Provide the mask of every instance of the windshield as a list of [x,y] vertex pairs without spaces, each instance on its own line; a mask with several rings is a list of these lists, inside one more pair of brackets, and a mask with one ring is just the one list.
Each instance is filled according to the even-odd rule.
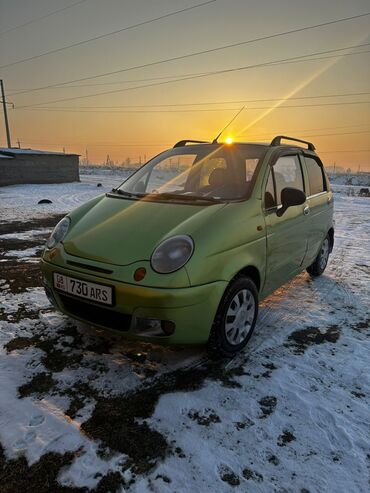
[[266,151],[265,147],[251,144],[235,145],[207,145],[185,146],[166,151],[155,157],[129,178],[118,188],[115,192],[135,198],[145,197],[150,200],[172,200],[184,202],[218,202],[239,200],[247,197],[250,190],[251,182],[258,163]]

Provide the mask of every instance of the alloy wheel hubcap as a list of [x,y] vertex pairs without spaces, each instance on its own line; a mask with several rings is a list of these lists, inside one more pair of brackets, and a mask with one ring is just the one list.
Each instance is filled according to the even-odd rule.
[[327,263],[329,254],[329,242],[327,238],[326,238],[323,243],[321,248],[320,255],[320,268],[323,269],[324,269]]
[[226,314],[225,325],[225,335],[229,344],[234,345],[238,345],[244,341],[248,335],[250,333],[255,315],[255,311],[256,307],[254,298],[251,292],[247,289],[243,289],[234,296],[230,303]]

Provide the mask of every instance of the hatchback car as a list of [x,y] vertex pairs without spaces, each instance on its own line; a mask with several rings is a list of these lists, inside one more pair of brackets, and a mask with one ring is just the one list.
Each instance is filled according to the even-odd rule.
[[[207,343],[211,350],[223,356],[231,356],[246,345],[256,324],[259,301],[305,269],[313,276],[323,274],[334,242],[333,213],[333,197],[323,165],[311,143],[279,135],[268,144],[243,143],[227,144],[183,141],[155,157],[133,174],[116,189],[92,199],[69,214],[58,223],[50,237],[42,258],[42,268],[47,295],[57,309],[70,316],[98,327],[110,329],[130,337],[181,344]],[[282,145],[282,139],[298,143]]]

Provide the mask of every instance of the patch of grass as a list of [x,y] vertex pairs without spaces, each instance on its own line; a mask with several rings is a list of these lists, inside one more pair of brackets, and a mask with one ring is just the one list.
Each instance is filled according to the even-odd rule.
[[339,339],[340,335],[339,329],[337,325],[333,325],[329,327],[328,326],[327,330],[322,332],[318,327],[311,327],[293,332],[288,338],[288,339],[293,346],[297,354],[303,354],[308,346],[312,345],[321,344],[327,342],[335,343]]
[[67,395],[70,399],[70,403],[68,408],[64,413],[69,416],[74,420],[78,412],[78,411],[84,407],[87,399],[94,399],[97,401],[100,397],[99,391],[98,391],[91,387],[85,382],[78,381],[71,387],[61,392],[63,395]]
[[124,484],[124,480],[119,472],[109,472],[103,476],[95,488],[91,490],[86,487],[76,487],[62,486],[58,481],[58,477],[64,468],[70,466],[75,458],[79,455],[80,451],[72,452],[67,452],[63,454],[55,453],[48,453],[44,455],[35,463],[30,466],[24,456],[7,460],[2,446],[0,443],[0,489],[1,493],[29,493],[33,492],[42,493],[114,493]]
[[283,432],[279,437],[277,445],[281,447],[286,446],[286,444],[296,440],[296,438],[293,433],[288,430],[283,430]]
[[272,396],[266,396],[261,399],[258,402],[260,406],[262,412],[262,416],[259,417],[264,418],[265,418],[273,413],[276,407],[277,401],[276,397]]
[[71,367],[79,364],[83,358],[83,354],[81,353],[70,354],[64,351],[57,349],[52,349],[47,352],[41,359],[42,364],[51,372],[61,372],[64,368]]
[[5,252],[9,250],[23,250],[31,248],[38,246],[42,247],[45,243],[49,235],[45,234],[34,239],[18,239],[14,238],[8,239],[0,239],[0,252]]
[[246,467],[243,471],[243,475],[245,479],[249,480],[253,480],[257,482],[262,482],[263,480],[263,475],[251,469]]
[[121,491],[120,487],[124,485],[123,478],[119,472],[109,472],[100,480],[97,486],[93,491],[93,493],[114,493],[119,490]]
[[278,458],[277,456],[276,458],[276,456],[272,454],[273,455],[269,455],[268,460],[268,462],[276,466],[278,466],[280,462]]
[[124,397],[109,399],[100,399],[97,404],[90,419],[82,424],[82,430],[94,440],[100,440],[107,447],[112,450],[124,453],[130,457],[135,473],[143,473],[151,469],[159,459],[164,459],[168,448],[167,442],[163,435],[149,427],[147,423],[138,423],[136,418],[148,418],[152,414],[159,395],[148,391],[144,393],[140,392]]
[[[79,364],[83,357],[83,352],[73,353],[55,348],[60,340],[60,336],[57,338],[48,338],[44,339],[38,335],[29,338],[25,337],[18,337],[13,339],[6,344],[5,347],[8,352],[25,349],[29,347],[35,347],[41,349],[45,354],[41,357],[41,361],[45,368],[51,372],[61,372],[64,368],[73,366]],[[66,335],[70,335],[68,332]]]
[[367,319],[363,320],[362,320],[355,324],[351,325],[351,328],[356,331],[361,332],[363,329],[368,330],[370,329],[370,318]]
[[9,284],[9,288],[6,288],[13,294],[24,292],[29,288],[38,287],[42,287],[42,277],[39,262],[23,262],[19,259],[15,258],[5,258],[6,260],[1,262],[1,277]]
[[52,377],[49,373],[42,372],[35,375],[31,378],[32,379],[18,388],[18,393],[21,398],[27,397],[32,394],[36,394],[40,397],[49,392],[53,388],[54,388],[57,383]]
[[62,214],[57,214],[53,215],[49,215],[45,217],[32,220],[28,220],[27,222],[21,221],[16,221],[0,222],[0,234],[18,233],[37,229],[48,228],[54,227],[60,219],[61,219],[66,215]]
[[[145,473],[155,466],[158,461],[163,459],[171,450],[164,436],[158,432],[151,429],[147,423],[140,421],[150,418],[161,395],[168,393],[198,390],[203,384],[204,380],[208,378],[218,380],[228,386],[241,386],[238,382],[232,381],[234,376],[246,374],[240,367],[226,371],[220,362],[212,362],[206,367],[188,370],[178,370],[161,376],[153,382],[149,382],[148,386],[127,394],[112,398],[102,397],[98,395],[93,396],[97,401],[95,408],[90,418],[82,424],[81,428],[91,439],[100,441],[104,448],[123,453],[129,456],[134,473]],[[210,421],[217,422],[220,418],[215,414]]]
[[57,478],[62,468],[70,465],[75,457],[75,453],[69,452],[64,454],[48,453],[42,456],[39,461],[29,466],[25,457],[23,456],[15,459],[7,460],[2,447],[0,444],[0,487],[1,493],[24,493],[28,492],[47,493],[88,493],[88,488],[71,488],[62,486],[57,482]]
[[3,309],[0,310],[0,320],[9,321],[7,322],[17,323],[21,320],[26,319],[31,319],[33,320],[38,319],[40,310],[32,310],[27,308],[25,304],[19,304],[19,309],[15,312],[8,313]]
[[239,476],[232,472],[226,472],[221,475],[221,480],[225,482],[231,486],[236,486],[240,485],[240,481]]
[[9,341],[4,347],[8,353],[17,350],[21,350],[25,349],[29,347],[34,347],[39,342],[39,338],[38,336],[34,336],[32,337],[17,337]]
[[[1,264],[1,276],[9,285],[8,290],[13,293],[18,293],[26,291],[29,288],[42,286],[42,277],[39,264],[34,262],[22,262],[22,258],[3,257]],[[0,235],[5,234],[23,232],[38,229],[54,227],[56,224],[64,215],[50,215],[50,216],[25,222],[18,221],[8,222],[0,222]],[[9,239],[1,240],[0,246],[0,250],[3,251],[15,249],[18,250],[29,248],[32,241],[32,246],[40,245],[40,250],[45,242],[45,237],[39,235],[38,239],[32,240],[23,240]]]
[[207,408],[203,412],[195,411],[193,410],[188,413],[188,417],[194,421],[195,421],[200,425],[204,426],[208,426],[212,423],[219,423],[222,421],[221,420],[217,414],[212,410]]

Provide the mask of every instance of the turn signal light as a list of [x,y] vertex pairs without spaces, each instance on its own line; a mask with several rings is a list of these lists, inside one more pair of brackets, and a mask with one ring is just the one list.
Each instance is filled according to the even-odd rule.
[[144,278],[146,275],[146,269],[143,267],[137,268],[134,274],[134,280],[138,282],[139,282],[144,279]]

